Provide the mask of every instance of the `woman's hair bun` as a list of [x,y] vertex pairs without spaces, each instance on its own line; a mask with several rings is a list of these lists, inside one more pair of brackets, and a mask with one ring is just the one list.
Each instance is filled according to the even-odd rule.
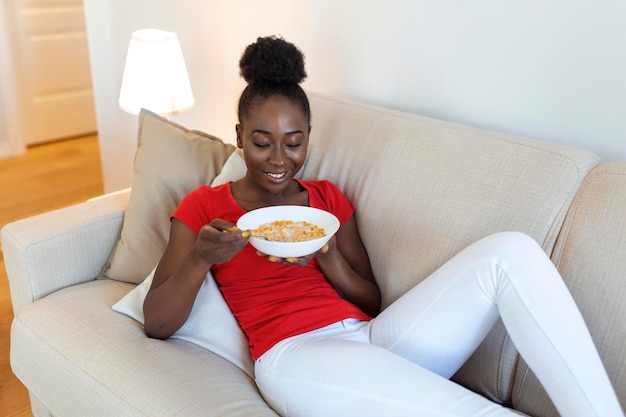
[[255,42],[247,46],[239,62],[240,74],[248,84],[252,84],[264,82],[275,83],[293,83],[298,84],[304,80],[307,75],[305,71],[304,60],[304,56],[300,50],[293,44],[286,41],[280,37],[272,36],[260,37]]

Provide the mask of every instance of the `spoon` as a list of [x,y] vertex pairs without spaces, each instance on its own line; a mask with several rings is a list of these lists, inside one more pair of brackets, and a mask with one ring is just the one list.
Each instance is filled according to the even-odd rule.
[[258,239],[261,239],[266,241],[279,242],[284,242],[288,240],[288,238],[286,238],[283,240],[277,240],[271,239],[265,236],[265,235],[253,233],[253,231],[249,230],[248,231],[250,237],[254,237]]

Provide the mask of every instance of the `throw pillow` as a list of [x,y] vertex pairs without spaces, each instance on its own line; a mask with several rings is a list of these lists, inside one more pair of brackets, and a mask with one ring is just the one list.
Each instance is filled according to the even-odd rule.
[[[252,378],[254,378],[254,365],[250,355],[246,338],[223,297],[210,272],[209,271],[197,295],[190,315],[185,323],[172,337],[190,342],[208,350],[218,355],[236,365]],[[131,317],[142,324],[144,323],[143,302],[152,282],[155,273],[154,269],[147,278],[113,306],[113,310]]]
[[143,281],[157,263],[165,249],[169,235],[170,223],[169,217],[185,195],[202,184],[210,184],[234,150],[234,146],[206,133],[187,129],[143,108],[139,116],[138,147],[134,163],[134,175],[131,194],[124,219],[120,238],[100,276],[137,284]]
[[231,154],[220,172],[215,178],[211,184],[211,186],[215,186],[223,184],[227,182],[234,182],[242,178],[246,173],[247,167],[243,158],[243,151],[237,147],[236,151]]
[[[246,337],[232,314],[210,272],[209,271],[197,295],[190,315],[185,323],[172,337],[191,342],[216,354],[236,365],[254,379],[254,365],[250,355]],[[113,306],[114,310],[130,317],[144,324],[143,303],[152,282],[156,268],[154,268],[141,284],[136,287]],[[231,181],[235,181],[246,174],[246,166],[241,155],[241,150],[236,150],[227,160],[220,174],[212,181],[211,185],[216,186]]]

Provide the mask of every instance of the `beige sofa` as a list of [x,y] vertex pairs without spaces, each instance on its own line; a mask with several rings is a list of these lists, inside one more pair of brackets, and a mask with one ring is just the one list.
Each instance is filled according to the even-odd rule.
[[[471,242],[495,232],[509,230],[523,231],[538,241],[558,267],[584,315],[621,402],[626,405],[626,171],[626,161],[603,164],[596,155],[585,150],[503,134],[310,93],[313,115],[310,153],[301,175],[306,178],[326,178],[337,184],[355,204],[359,224],[386,306]],[[128,276],[115,276],[111,252],[130,240],[130,220],[158,205],[139,199],[147,185],[136,178],[131,195],[123,192],[9,224],[1,232],[15,315],[11,341],[11,368],[29,390],[34,416],[256,416],[276,416],[259,394],[252,379],[231,361],[181,338],[162,341],[145,338],[140,323],[111,309],[148,274],[159,254],[149,253],[150,259]],[[530,416],[558,416],[534,375],[518,355],[500,323],[453,380],[480,394]],[[213,140],[216,169],[191,180],[182,188],[210,182],[235,148]],[[174,167],[166,174],[156,168],[153,183],[181,175]],[[149,252],[158,252],[165,238],[162,231],[147,241],[160,243]],[[152,162],[140,145],[136,165]],[[167,209],[180,198],[180,191],[167,194]],[[146,169],[136,168],[138,178],[146,175]],[[146,128],[143,136],[157,135]]]

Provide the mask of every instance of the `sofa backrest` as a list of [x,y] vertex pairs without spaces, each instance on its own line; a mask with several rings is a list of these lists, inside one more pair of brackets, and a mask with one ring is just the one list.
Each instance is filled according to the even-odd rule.
[[[626,162],[621,161],[602,165],[594,169],[584,181],[571,206],[554,250],[553,259],[582,313],[622,405],[626,410],[626,175]],[[515,381],[513,399],[515,407],[532,415],[559,416],[539,382],[526,363],[521,360]]]
[[[523,138],[368,105],[336,99],[311,93],[312,127],[308,158],[303,170],[303,178],[325,178],[337,184],[354,204],[360,232],[369,253],[376,278],[383,294],[383,307],[388,305],[469,244],[492,233],[509,230],[526,232],[550,254],[569,206],[583,179],[592,168],[599,164],[599,158],[591,152],[562,145]],[[454,379],[500,402],[509,402],[517,356],[502,327],[497,327]]]

